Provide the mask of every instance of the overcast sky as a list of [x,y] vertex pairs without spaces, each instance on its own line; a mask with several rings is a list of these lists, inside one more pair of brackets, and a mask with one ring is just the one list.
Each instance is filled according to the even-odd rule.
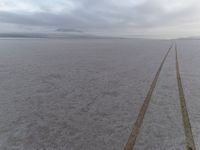
[[200,0],[0,0],[0,32],[50,32],[55,30],[58,28],[74,29],[81,30],[88,33],[92,33],[104,35],[121,36],[146,37],[167,37],[192,36],[196,36],[200,35]]

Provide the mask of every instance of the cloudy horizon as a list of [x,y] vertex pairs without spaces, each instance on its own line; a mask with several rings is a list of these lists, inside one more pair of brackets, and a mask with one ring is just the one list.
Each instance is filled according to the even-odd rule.
[[0,0],[0,33],[11,32],[50,32],[55,31],[58,29],[64,29],[68,30],[71,29],[75,31],[82,31],[86,33],[90,33],[102,35],[117,36],[138,37],[169,38],[189,36],[200,36],[200,30],[198,27],[200,24],[200,1],[196,0],[182,0],[178,1],[162,0],[128,0],[124,1],[116,0],[103,0],[99,1],[89,0],[45,0],[41,1],[37,0]]

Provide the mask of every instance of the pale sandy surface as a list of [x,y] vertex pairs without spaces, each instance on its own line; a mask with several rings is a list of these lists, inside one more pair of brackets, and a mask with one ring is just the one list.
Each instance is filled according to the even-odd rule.
[[185,138],[180,104],[176,75],[175,56],[174,47],[169,54],[164,65],[162,70],[153,95],[148,109],[145,116],[144,122],[139,135],[135,146],[135,150],[185,150]]
[[[168,41],[121,39],[109,40],[69,40],[25,39],[18,40],[14,39],[10,40],[0,40],[0,134],[0,149],[5,150],[33,150],[37,149],[58,150],[122,150],[127,140],[136,117],[152,80],[163,58],[171,43]],[[136,146],[139,149],[145,149],[149,147],[153,149],[163,149],[167,148],[182,149],[184,145],[183,128],[180,116],[180,112],[175,71],[175,57],[172,51],[163,67],[156,90],[154,94],[145,118]],[[198,78],[200,71],[189,70],[195,66],[199,68],[198,63],[193,64],[193,61],[198,61],[198,54],[195,60],[189,61],[193,54],[183,50],[183,55],[184,59],[181,59],[180,68],[183,73],[184,85],[186,84],[186,98],[191,100],[189,111],[192,119],[192,125],[195,131],[195,139],[198,144],[199,107],[198,98],[200,84]],[[193,72],[198,76],[187,83],[189,78],[187,74]],[[191,65],[190,68],[184,67],[184,63]]]
[[183,85],[185,90],[185,95],[188,108],[188,111],[191,122],[194,138],[197,150],[200,150],[200,40],[179,40],[178,42],[177,40],[178,49],[180,64],[180,69],[183,81]]

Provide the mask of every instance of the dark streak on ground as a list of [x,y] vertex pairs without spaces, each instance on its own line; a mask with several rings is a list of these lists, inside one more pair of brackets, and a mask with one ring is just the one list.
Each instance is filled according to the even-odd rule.
[[176,68],[177,78],[179,93],[180,101],[182,116],[183,123],[185,131],[186,145],[186,150],[196,150],[194,141],[192,131],[190,122],[188,113],[185,99],[184,92],[181,79],[179,67],[177,52],[177,47],[175,44],[176,60]]
[[151,85],[149,90],[146,96],[143,104],[141,108],[136,121],[134,125],[130,135],[128,141],[125,146],[124,149],[125,150],[133,150],[133,148],[134,146],[138,135],[141,127],[143,123],[143,120],[149,104],[151,99],[152,94],[154,90],[159,76],[164,63],[169,53],[173,46],[173,44],[172,44],[169,49],[165,55],[163,60],[162,61],[158,70]]

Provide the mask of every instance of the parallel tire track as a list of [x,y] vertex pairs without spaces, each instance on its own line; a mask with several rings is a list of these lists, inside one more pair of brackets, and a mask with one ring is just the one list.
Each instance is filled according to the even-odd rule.
[[128,139],[128,141],[125,146],[124,149],[125,150],[133,150],[133,148],[134,146],[138,135],[143,122],[144,117],[148,107],[152,94],[154,90],[159,76],[164,63],[169,53],[173,46],[173,44],[172,44],[165,55],[160,65],[156,74],[152,83],[148,92],[146,96],[143,104],[141,108],[136,121],[134,125],[130,135]]
[[186,150],[196,150],[194,141],[192,131],[190,122],[188,113],[185,99],[184,92],[181,79],[179,67],[177,50],[177,46],[175,44],[176,60],[176,70],[177,78],[179,93],[180,103],[181,107],[182,117],[185,133],[186,145]]

